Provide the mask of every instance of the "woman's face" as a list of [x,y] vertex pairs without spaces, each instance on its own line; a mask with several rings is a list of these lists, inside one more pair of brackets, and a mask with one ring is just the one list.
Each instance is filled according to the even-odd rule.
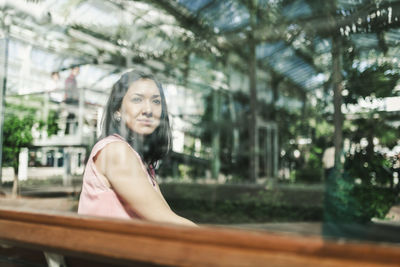
[[154,131],[159,125],[162,112],[162,104],[159,90],[155,82],[150,79],[141,79],[132,83],[122,101],[121,109],[119,111],[122,121],[126,124],[129,129],[141,135],[148,135],[154,132]]

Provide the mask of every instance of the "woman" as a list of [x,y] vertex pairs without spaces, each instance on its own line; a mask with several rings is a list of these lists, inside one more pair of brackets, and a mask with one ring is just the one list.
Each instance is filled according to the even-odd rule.
[[88,160],[84,174],[82,191],[80,197],[78,210],[79,214],[125,218],[138,218],[156,222],[163,222],[187,225],[196,225],[192,222],[179,216],[172,211],[162,195],[155,179],[154,164],[164,156],[170,148],[171,142],[171,133],[166,102],[162,87],[151,75],[131,71],[124,74],[114,85],[106,107],[102,123],[102,137],[94,146]]

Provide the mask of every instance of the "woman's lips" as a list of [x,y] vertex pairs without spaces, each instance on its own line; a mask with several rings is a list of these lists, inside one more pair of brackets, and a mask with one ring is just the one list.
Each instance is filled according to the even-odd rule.
[[152,125],[153,121],[151,120],[138,120],[138,122],[139,122],[146,125]]

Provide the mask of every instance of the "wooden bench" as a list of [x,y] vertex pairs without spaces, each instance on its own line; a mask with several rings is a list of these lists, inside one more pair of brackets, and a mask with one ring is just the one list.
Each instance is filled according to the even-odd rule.
[[[3,246],[0,250],[0,266],[42,266],[46,266],[42,250],[65,255],[68,266],[400,266],[400,247],[392,245],[354,243],[340,243],[324,240],[319,237],[304,237],[293,235],[285,235],[260,231],[245,231],[212,227],[193,228],[143,222],[135,220],[129,221],[87,217],[70,214],[47,213],[23,210],[12,210],[0,209],[0,242]],[[27,265],[17,265],[21,263],[27,263]]]

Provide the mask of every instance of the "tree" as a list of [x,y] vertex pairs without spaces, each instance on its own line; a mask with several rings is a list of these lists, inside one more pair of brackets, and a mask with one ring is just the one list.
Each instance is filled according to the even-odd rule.
[[47,136],[49,136],[57,134],[60,129],[58,124],[59,114],[58,112],[54,110],[50,110],[50,111],[47,118],[47,124],[46,126]]
[[[400,137],[398,129],[388,121],[389,114],[373,109],[367,112],[361,112],[357,114],[357,118],[349,121],[344,133],[350,140],[355,151],[347,154],[343,173],[336,173],[330,181],[330,188],[327,199],[331,201],[327,208],[335,221],[350,223],[368,223],[372,217],[383,218],[397,199],[400,188],[394,186],[393,163],[378,147],[391,149],[395,146]],[[347,79],[347,88],[350,93],[344,98],[344,102],[349,104],[354,103],[361,99],[378,99],[395,95],[394,89],[400,78],[400,74],[393,71],[393,65],[375,63],[364,68],[350,64],[345,64],[344,68]]]
[[14,114],[10,114],[5,117],[4,124],[4,130],[3,134],[4,138],[3,143],[3,163],[5,166],[9,166],[13,167],[15,176],[14,175],[13,192],[14,197],[17,193],[18,183],[18,177],[19,155],[21,148],[30,146],[33,140],[32,133],[32,128],[36,121],[32,115],[27,115],[21,118]]

